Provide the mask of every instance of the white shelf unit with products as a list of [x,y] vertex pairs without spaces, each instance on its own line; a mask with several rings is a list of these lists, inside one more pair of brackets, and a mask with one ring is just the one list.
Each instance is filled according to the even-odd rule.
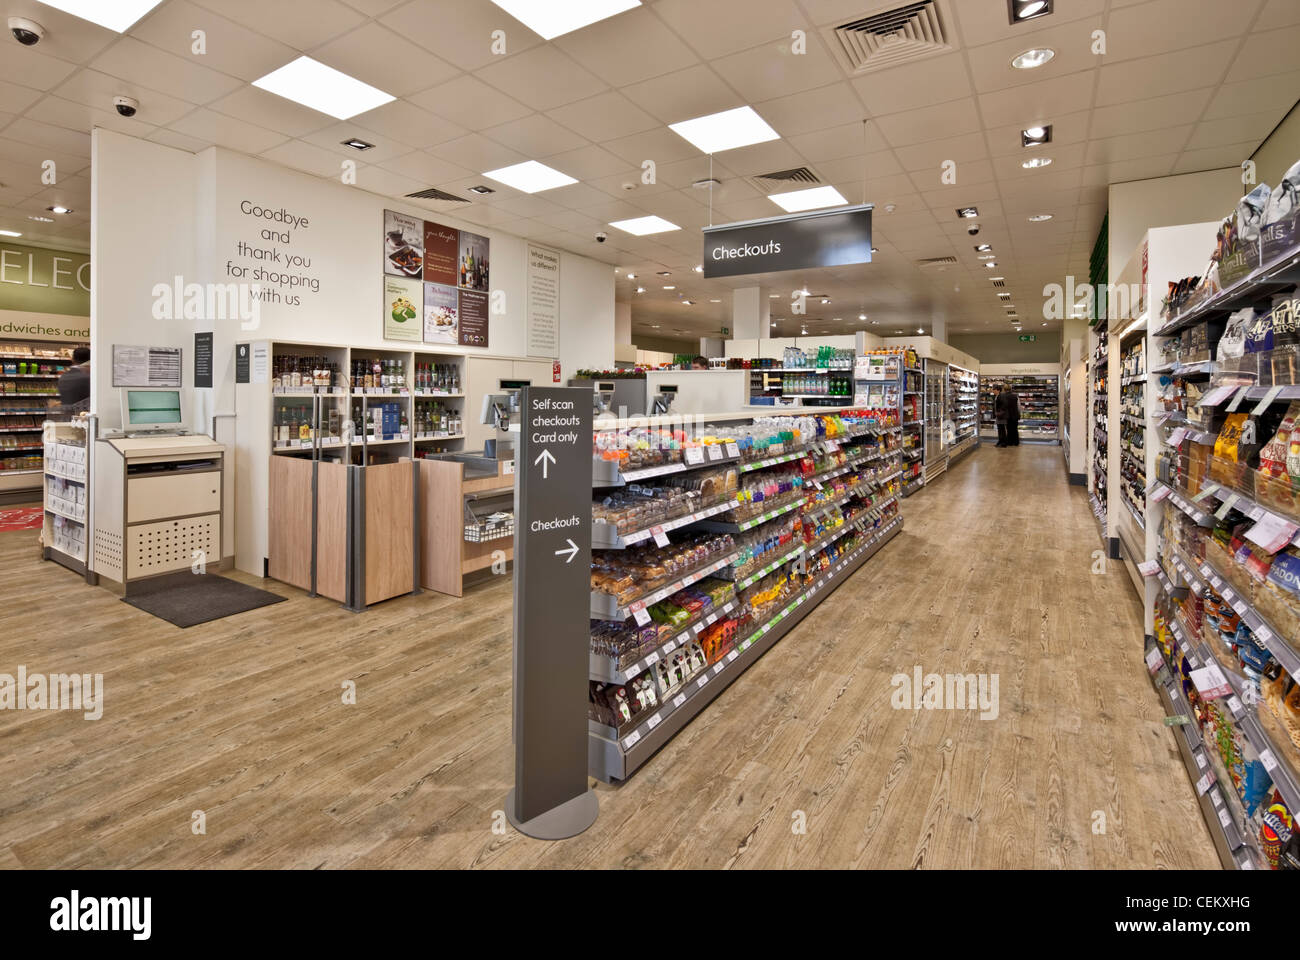
[[1108,320],[1102,316],[1091,329],[1088,338],[1089,351],[1087,377],[1087,433],[1085,439],[1088,451],[1087,464],[1087,483],[1091,507],[1099,526],[1099,535],[1110,556],[1109,514],[1110,500],[1109,464],[1110,454],[1109,346],[1110,338]]
[[682,428],[681,418],[635,418],[595,428],[589,727],[589,772],[604,782],[625,780],[810,611],[900,531],[901,428],[830,408],[709,415],[683,445],[671,435]]
[[948,454],[949,465],[974,449],[979,443],[978,421],[979,411],[980,373],[952,364],[948,364],[949,383],[948,396],[948,419],[952,425],[952,431]]
[[923,361],[924,377],[924,481],[927,486],[945,472],[949,463],[949,443],[945,426],[948,410],[949,377],[946,363],[926,357]]
[[1060,364],[983,365],[980,372],[980,433],[982,437],[996,438],[997,430],[993,404],[997,387],[1013,389],[1018,398],[1020,411],[1019,436],[1021,443],[1060,443],[1062,436],[1060,419],[1061,415],[1060,392],[1061,385]]
[[925,447],[925,380],[924,369],[919,358],[909,353],[905,359],[915,360],[916,366],[903,366],[903,404],[902,408],[904,485],[903,497],[910,496],[924,487],[926,480],[924,461]]
[[79,573],[86,574],[89,499],[87,482],[88,460],[88,427],[85,418],[67,422],[47,421],[42,427],[44,493],[43,556]]

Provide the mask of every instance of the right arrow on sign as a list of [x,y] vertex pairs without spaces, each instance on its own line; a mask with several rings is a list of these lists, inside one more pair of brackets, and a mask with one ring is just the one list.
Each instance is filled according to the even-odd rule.
[[549,465],[555,463],[555,459],[548,449],[544,449],[534,461],[535,465],[539,463],[542,465],[544,479],[548,479],[548,471]]
[[560,556],[567,554],[566,564],[571,562],[579,551],[579,547],[575,544],[573,540],[566,538],[569,548],[555,551],[555,555]]

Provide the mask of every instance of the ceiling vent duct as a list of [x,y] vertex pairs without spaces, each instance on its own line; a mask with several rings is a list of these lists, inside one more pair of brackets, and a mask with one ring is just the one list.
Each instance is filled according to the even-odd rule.
[[744,178],[750,185],[765,193],[794,190],[821,183],[820,179],[808,167],[799,167],[791,169],[776,171]]
[[999,280],[997,281],[993,281],[992,283],[995,288],[1005,288],[1006,286],[1005,281]]
[[920,0],[844,23],[827,32],[833,39],[831,44],[850,72],[857,74],[893,67],[953,50],[936,0]]
[[468,199],[453,195],[435,188],[429,188],[424,190],[419,191],[406,195],[407,198],[428,200],[433,201],[457,203],[471,203]]
[[918,267],[925,268],[944,267],[958,263],[957,258],[952,256],[934,257],[916,261]]

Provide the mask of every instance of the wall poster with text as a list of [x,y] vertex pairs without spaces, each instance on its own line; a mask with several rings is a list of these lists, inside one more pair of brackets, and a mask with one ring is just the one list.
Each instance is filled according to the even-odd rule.
[[422,280],[393,277],[384,277],[384,339],[418,342],[422,340],[423,286]]
[[386,210],[384,214],[384,271],[386,275],[411,278],[421,278],[424,271],[425,225],[423,219],[392,211]]
[[423,339],[425,343],[446,344],[453,345],[458,343],[458,291],[454,286],[425,282],[424,287],[424,318]]
[[463,289],[468,289],[486,293],[489,289],[489,238],[462,230],[459,243],[458,285]]
[[487,293],[471,290],[460,290],[459,295],[459,344],[463,346],[485,347],[489,346],[489,298]]

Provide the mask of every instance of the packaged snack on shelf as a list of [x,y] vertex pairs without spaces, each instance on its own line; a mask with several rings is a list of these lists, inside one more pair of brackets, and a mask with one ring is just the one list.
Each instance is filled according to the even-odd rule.
[[1296,829],[1293,815],[1278,791],[1274,790],[1263,810],[1258,835],[1260,849],[1268,866],[1275,870],[1279,868],[1279,860],[1283,851],[1290,844]]
[[1215,700],[1204,704],[1205,719],[1204,728],[1207,738],[1212,740],[1227,772],[1233,787],[1248,816],[1253,815],[1272,787],[1272,779],[1251,742],[1246,738],[1219,701]]
[[1281,726],[1296,750],[1300,751],[1300,683],[1284,671],[1279,671],[1276,677],[1265,677],[1260,684],[1263,701],[1272,715]]
[[1259,613],[1274,629],[1291,638],[1300,637],[1300,550],[1294,547],[1275,555],[1266,578],[1255,592],[1252,601]]

